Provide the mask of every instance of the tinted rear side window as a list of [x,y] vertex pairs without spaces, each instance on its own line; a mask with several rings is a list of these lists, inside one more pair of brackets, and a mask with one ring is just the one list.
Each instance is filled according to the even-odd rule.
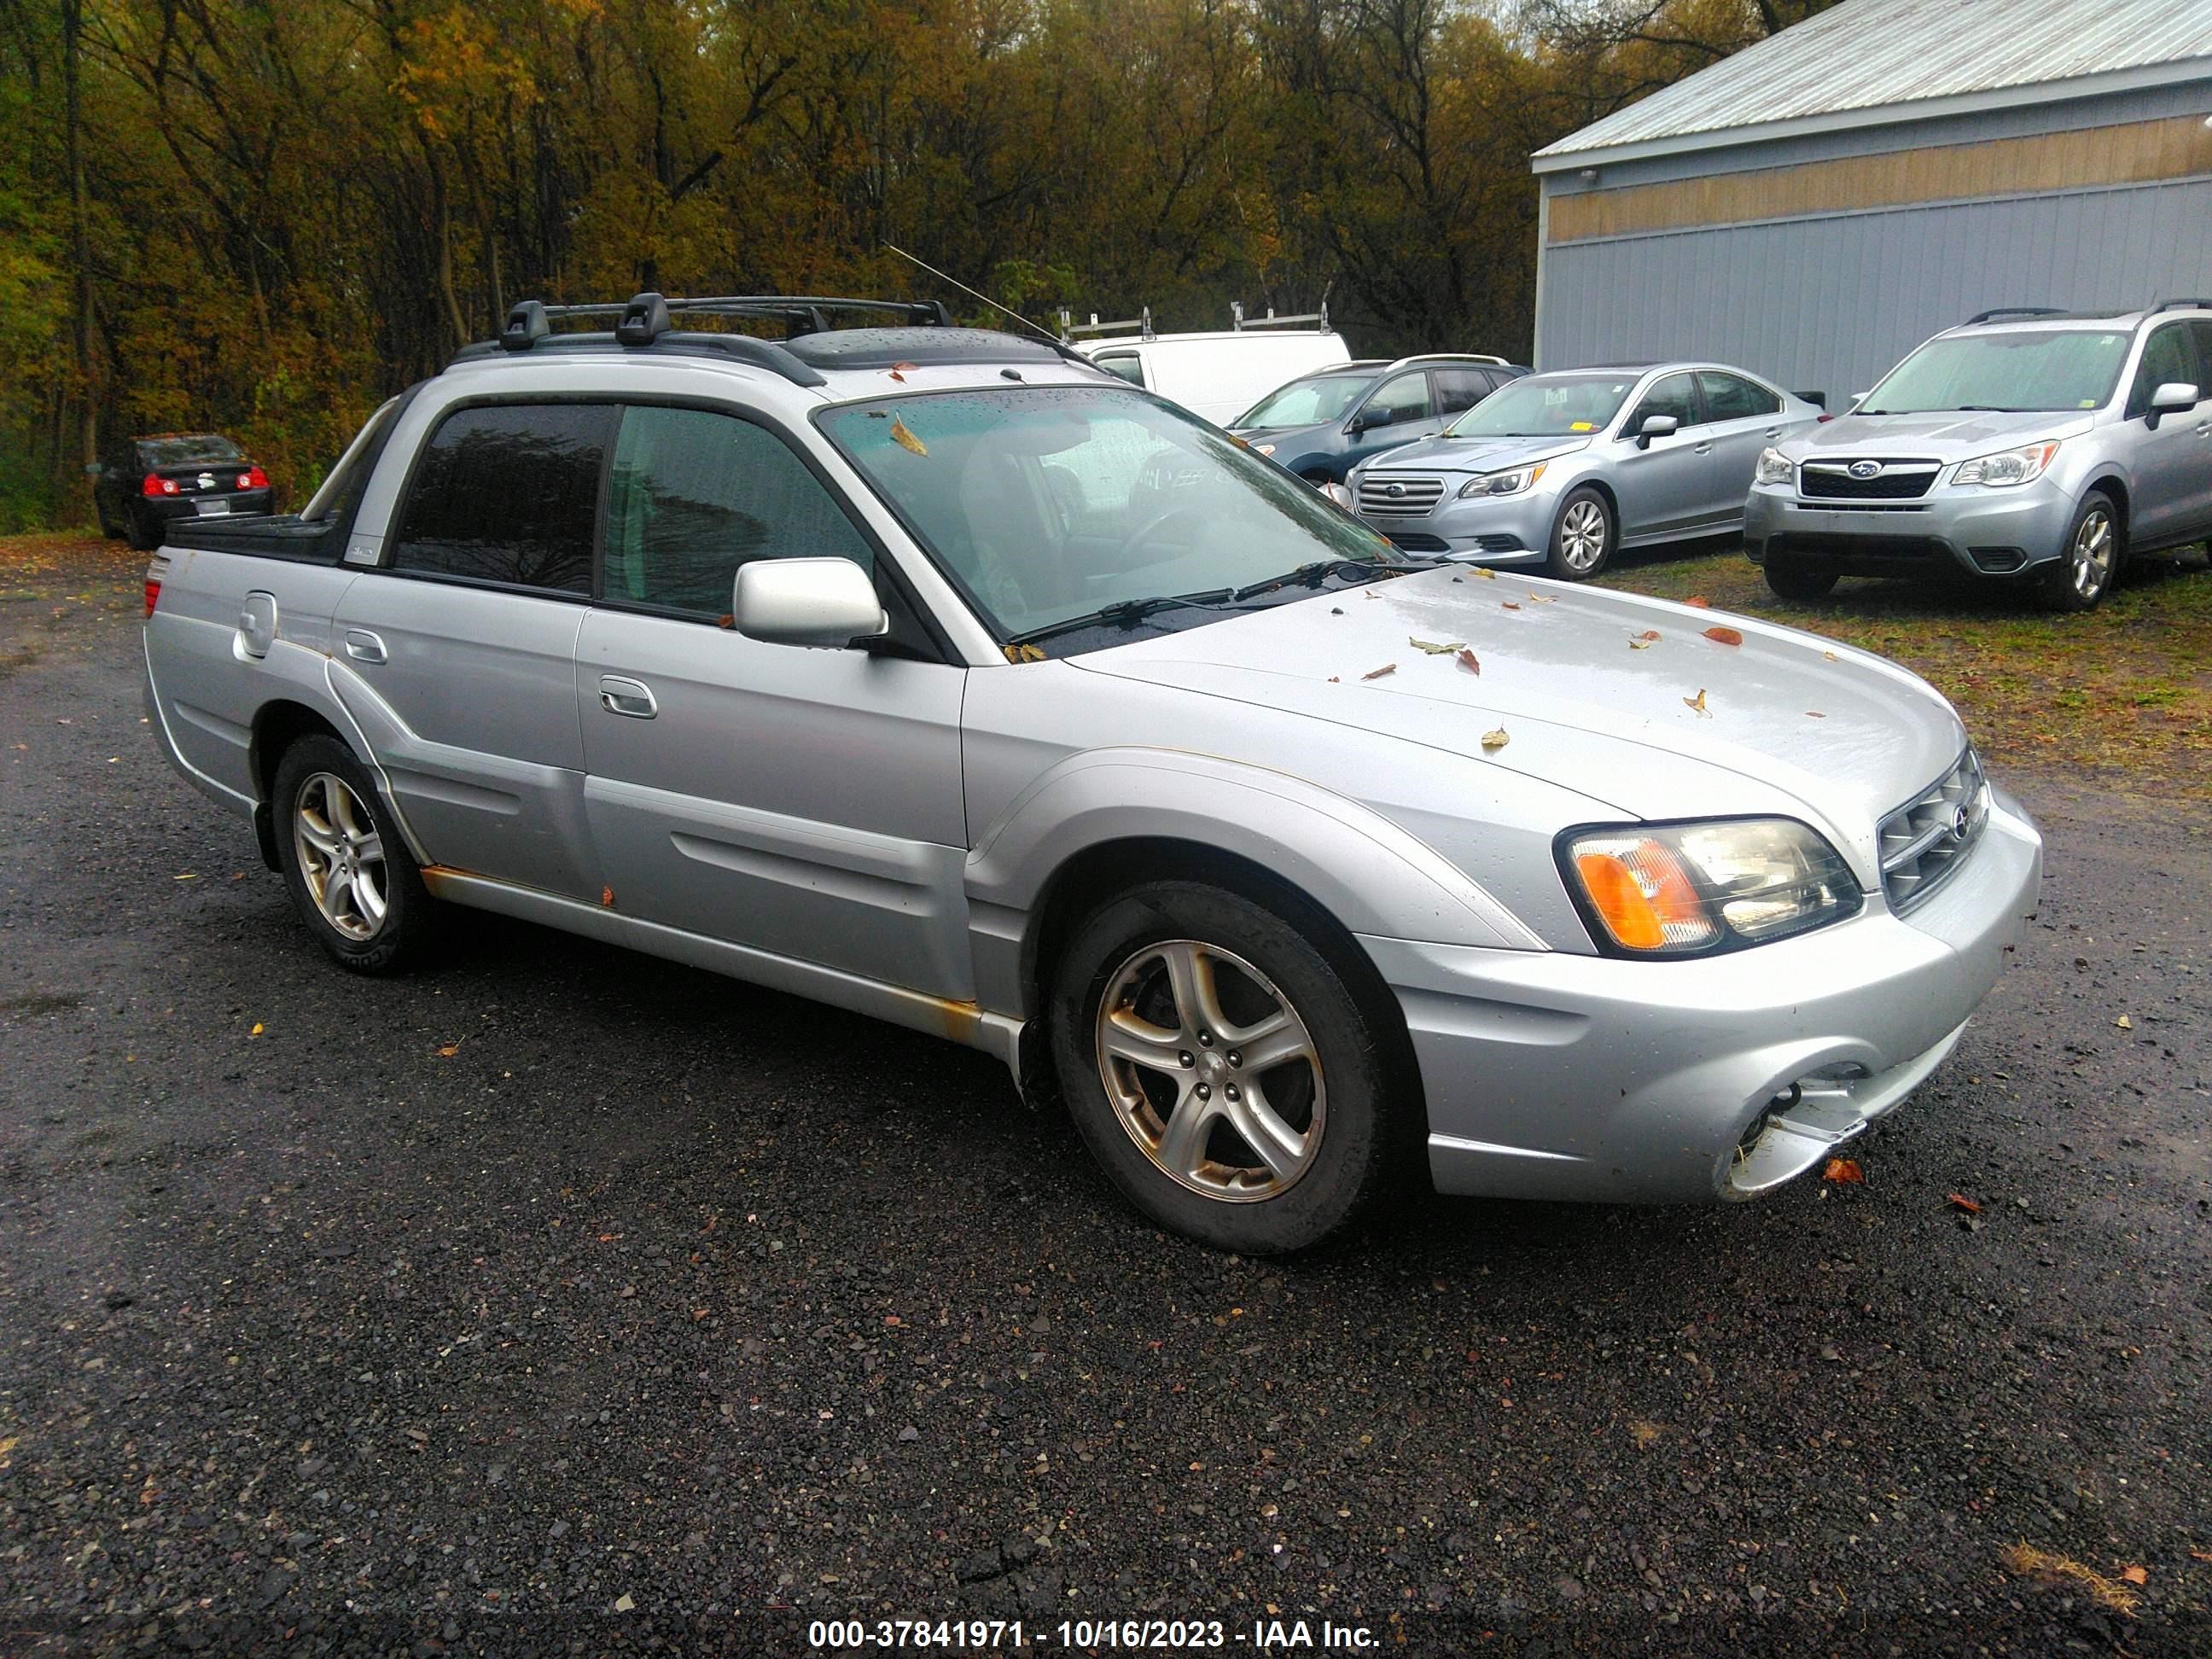
[[402,514],[392,566],[404,570],[589,595],[599,480],[617,412],[612,405],[564,404],[505,405],[459,410],[444,419],[422,453]]
[[1438,414],[1455,415],[1474,406],[1493,388],[1494,382],[1491,376],[1480,370],[1453,368],[1437,369],[1435,374]]
[[1736,375],[1707,371],[1698,373],[1709,420],[1717,422],[1775,414],[1781,409],[1779,395]]

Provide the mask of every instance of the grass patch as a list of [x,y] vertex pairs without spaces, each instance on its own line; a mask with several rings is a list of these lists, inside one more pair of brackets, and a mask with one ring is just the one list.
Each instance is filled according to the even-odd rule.
[[1676,600],[1702,595],[1713,605],[1844,641],[1891,658],[1923,677],[1954,703],[1995,770],[2064,769],[2078,781],[2143,795],[2212,799],[2212,575],[2202,554],[2143,559],[2099,611],[2073,617],[2040,611],[2020,588],[1845,579],[1829,599],[1807,605],[1778,599],[1736,545],[1713,551],[1709,545],[1688,557],[1628,554],[1600,580],[1601,585]]

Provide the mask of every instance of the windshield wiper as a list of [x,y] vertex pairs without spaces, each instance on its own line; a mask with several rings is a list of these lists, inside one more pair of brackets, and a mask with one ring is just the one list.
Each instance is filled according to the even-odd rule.
[[1230,592],[1232,603],[1290,586],[1303,585],[1317,589],[1330,574],[1343,571],[1357,571],[1370,580],[1379,571],[1409,571],[1435,568],[1438,561],[1403,555],[1397,560],[1343,558],[1308,562],[1284,574],[1245,585]]
[[1956,412],[2001,412],[2008,413],[2037,411],[2024,408],[1987,405],[1959,405]]
[[1238,590],[1224,588],[1178,595],[1154,595],[1115,602],[1091,611],[1009,636],[1010,645],[1025,645],[1095,627],[1132,625],[1159,611],[1177,608],[1222,610],[1231,609]]

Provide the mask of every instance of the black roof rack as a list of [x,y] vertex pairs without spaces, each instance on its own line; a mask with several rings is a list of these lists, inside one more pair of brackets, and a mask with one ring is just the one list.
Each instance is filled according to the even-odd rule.
[[2061,317],[2069,314],[2062,308],[2048,307],[2009,307],[1994,308],[1979,313],[1967,319],[1962,326],[1976,326],[2000,318],[2017,317],[2021,318]]
[[2160,301],[2151,307],[2154,313],[2181,308],[2199,308],[2212,309],[2212,299],[2199,297],[2179,297]]

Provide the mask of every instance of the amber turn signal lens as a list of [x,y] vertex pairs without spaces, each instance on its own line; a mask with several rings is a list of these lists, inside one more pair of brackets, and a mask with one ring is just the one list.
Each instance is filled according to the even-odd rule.
[[1672,848],[1655,839],[1614,844],[1614,850],[1583,852],[1576,856],[1576,866],[1593,907],[1617,944],[1629,950],[1649,951],[1704,945],[1717,933],[1711,917],[1693,882]]

